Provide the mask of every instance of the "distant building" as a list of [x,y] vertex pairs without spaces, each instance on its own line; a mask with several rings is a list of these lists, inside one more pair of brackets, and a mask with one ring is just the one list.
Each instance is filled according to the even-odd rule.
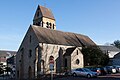
[[7,60],[8,67],[9,67],[14,70],[15,70],[16,64],[16,55],[14,55],[9,58]]
[[15,55],[16,55],[16,51],[10,51],[0,50],[0,63],[2,63],[5,67],[7,64],[7,59]]
[[116,56],[120,53],[120,49],[114,46],[111,46],[99,45],[99,47],[104,53],[108,55],[110,59],[109,64],[110,65],[116,65],[114,64],[118,65],[116,64],[120,64],[120,63],[118,63],[117,59],[115,59],[115,55]]
[[113,65],[119,65],[120,67],[120,52],[114,56],[112,61]]
[[30,26],[20,46],[16,56],[16,78],[23,79],[34,78],[39,77],[40,74],[49,74],[51,66],[50,63],[54,63],[54,68],[53,73],[60,73],[65,71],[66,70],[70,71],[71,69],[83,67],[84,66],[83,55],[81,51],[82,49],[82,47],[90,46],[94,46],[96,45],[88,36],[74,33],[66,32],[64,32],[56,30],[56,26],[55,19],[50,9],[46,8],[42,6],[38,6],[38,7],[33,20],[33,25],[30,25]]

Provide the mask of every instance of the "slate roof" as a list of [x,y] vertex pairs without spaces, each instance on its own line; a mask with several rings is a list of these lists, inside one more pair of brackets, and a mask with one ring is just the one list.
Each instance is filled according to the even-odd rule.
[[10,51],[0,50],[0,57],[8,56],[11,55],[12,56],[16,54],[16,51]]
[[64,32],[56,30],[49,29],[41,27],[42,26],[31,25],[31,27],[35,33],[40,43],[55,44],[61,45],[74,46],[80,47],[87,46],[95,46],[96,44],[87,36],[79,34],[67,32]]
[[120,50],[120,49],[114,46],[106,46],[102,45],[104,46],[100,45],[99,44],[99,48],[103,51],[114,51],[119,52]]
[[55,19],[53,15],[51,10],[45,7],[38,5],[38,8],[41,12],[43,17],[48,17],[46,18],[54,19],[55,21]]
[[65,52],[64,56],[70,56],[76,48],[77,47],[73,47],[71,48],[67,48],[66,53]]

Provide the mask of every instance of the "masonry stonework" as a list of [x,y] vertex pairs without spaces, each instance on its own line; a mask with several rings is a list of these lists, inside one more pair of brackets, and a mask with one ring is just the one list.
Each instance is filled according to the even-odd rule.
[[95,45],[95,43],[87,36],[79,34],[67,32],[64,32],[56,30],[55,19],[52,13],[49,9],[42,6],[38,6],[37,10],[34,17],[33,24],[32,26],[31,24],[19,48],[16,57],[16,79],[30,79],[37,78],[41,75],[46,74],[50,74],[49,63],[50,57],[53,57],[54,61],[54,71],[53,69],[54,74],[66,72],[64,71],[70,71],[71,69],[80,68],[84,67],[84,62],[83,55],[81,52],[81,51],[83,47]]

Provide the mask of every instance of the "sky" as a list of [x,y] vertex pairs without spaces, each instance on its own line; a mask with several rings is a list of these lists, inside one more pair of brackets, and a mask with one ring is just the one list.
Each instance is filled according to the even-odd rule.
[[57,30],[82,34],[89,36],[95,43],[99,45],[103,45],[107,43],[112,43],[116,40],[120,40],[120,0],[1,0],[0,3],[0,50],[8,50],[17,51],[30,25],[31,23],[32,25],[34,15],[38,5],[41,5],[51,9],[54,16],[56,20],[56,24]]

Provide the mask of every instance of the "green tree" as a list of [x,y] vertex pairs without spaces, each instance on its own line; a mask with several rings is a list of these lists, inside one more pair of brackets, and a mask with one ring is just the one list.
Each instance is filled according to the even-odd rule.
[[9,67],[5,67],[5,71],[7,72],[11,72],[13,70]]
[[120,49],[120,40],[115,40],[113,44],[111,44],[118,48]]
[[99,48],[100,47],[94,46],[90,46],[92,47],[87,47],[82,49],[82,52],[84,56],[84,60],[85,66],[103,66],[107,64],[109,60],[109,59],[108,55],[104,54]]

